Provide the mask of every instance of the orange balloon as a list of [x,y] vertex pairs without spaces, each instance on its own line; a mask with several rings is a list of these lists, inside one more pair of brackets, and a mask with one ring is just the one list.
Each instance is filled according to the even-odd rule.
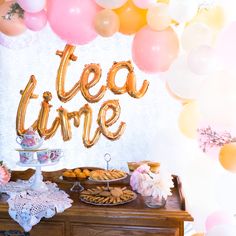
[[13,2],[5,2],[1,4],[0,11],[0,31],[5,34],[9,36],[16,36],[22,34],[26,29],[26,27],[23,22],[23,19],[19,18],[17,14],[13,14],[11,17],[11,19],[5,19],[4,16],[6,16],[11,8],[14,3],[15,5],[15,1],[11,1]]
[[219,156],[219,160],[222,166],[227,170],[233,173],[236,173],[236,142],[231,142],[233,143],[226,144],[221,148]]
[[115,10],[115,11],[118,15],[120,20],[120,27],[119,32],[120,32],[126,35],[130,35],[135,33],[147,23],[146,20],[146,18],[147,10],[139,9],[141,8],[136,7],[132,1],[133,0],[128,0],[122,7]]
[[200,113],[198,109],[198,104],[195,102],[191,102],[183,106],[183,108],[179,116],[178,122],[181,132],[186,136],[190,138],[196,138],[197,134],[197,129],[200,119]]

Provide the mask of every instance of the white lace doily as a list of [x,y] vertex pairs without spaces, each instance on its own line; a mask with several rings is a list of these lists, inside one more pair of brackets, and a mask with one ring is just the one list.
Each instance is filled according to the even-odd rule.
[[8,200],[9,208],[9,215],[27,232],[31,230],[33,226],[40,222],[43,217],[48,218],[53,217],[56,213],[60,213],[71,206],[72,201],[73,202],[65,192],[59,189],[55,183],[47,182],[46,183],[48,191],[42,192],[35,191],[30,189],[32,182],[32,177],[31,180],[27,181],[18,180],[17,182],[10,182],[3,186],[0,186],[0,192],[6,193],[10,196]]

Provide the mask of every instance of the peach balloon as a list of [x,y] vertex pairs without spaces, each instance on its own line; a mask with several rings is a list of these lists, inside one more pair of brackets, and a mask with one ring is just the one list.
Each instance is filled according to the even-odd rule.
[[178,38],[174,30],[170,26],[166,30],[160,31],[153,31],[150,27],[146,26],[141,29],[135,36],[133,40],[132,47],[132,56],[135,63],[139,68],[141,70],[148,73],[154,73],[167,71],[173,61],[177,57],[179,50],[179,45]]
[[94,25],[96,32],[100,35],[104,37],[107,37],[111,36],[119,30],[119,26],[120,24],[118,15],[113,11],[109,9],[105,9],[97,13],[94,20]]
[[182,98],[174,93],[170,88],[167,82],[166,81],[165,85],[167,92],[175,99],[179,101],[184,105],[185,105],[193,101],[194,100]]
[[236,142],[231,142],[233,143],[226,144],[222,147],[220,151],[219,160],[222,166],[227,170],[233,173],[236,173]]
[[133,0],[128,0],[127,3],[120,8],[119,8],[114,11],[118,14],[120,21],[120,27],[119,32],[126,35],[130,35],[135,33],[145,25],[146,25],[146,18],[147,10],[139,9],[141,8],[136,7],[132,1]]
[[183,108],[179,116],[178,122],[181,132],[186,136],[190,138],[196,138],[197,134],[197,128],[200,121],[200,113],[199,111],[197,102],[193,101],[195,102],[191,102],[183,106]]
[[166,29],[171,23],[171,18],[168,13],[168,5],[163,3],[158,3],[160,4],[151,5],[153,6],[149,7],[147,14],[147,22],[150,27],[151,28],[155,30],[161,30],[159,31]]
[[12,2],[6,2],[1,4],[0,11],[0,31],[4,34],[10,36],[16,36],[22,34],[26,29],[26,28],[23,22],[23,19],[19,18],[17,14],[15,14],[10,18],[12,19],[4,19],[3,15],[4,16],[6,16],[7,13],[12,5],[16,3],[14,1]]
[[190,22],[191,23],[201,22],[207,24],[211,29],[219,31],[224,25],[226,20],[226,17],[224,9],[222,6],[213,6],[211,7],[206,9],[206,8],[200,8],[197,14]]

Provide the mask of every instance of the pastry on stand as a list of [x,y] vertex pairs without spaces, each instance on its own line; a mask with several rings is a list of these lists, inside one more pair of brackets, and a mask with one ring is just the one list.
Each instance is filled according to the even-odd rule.
[[105,170],[95,170],[90,173],[90,175],[89,179],[96,182],[105,182],[107,186],[99,186],[81,191],[80,196],[80,200],[83,202],[94,205],[103,206],[110,206],[124,204],[133,201],[137,196],[134,192],[130,190],[125,187],[110,187],[109,183],[112,182],[118,181],[126,178],[127,174],[124,172],[120,170],[114,170],[116,169],[109,170],[109,163],[111,159],[110,155],[109,154],[105,154],[105,160],[107,163],[107,169]]

